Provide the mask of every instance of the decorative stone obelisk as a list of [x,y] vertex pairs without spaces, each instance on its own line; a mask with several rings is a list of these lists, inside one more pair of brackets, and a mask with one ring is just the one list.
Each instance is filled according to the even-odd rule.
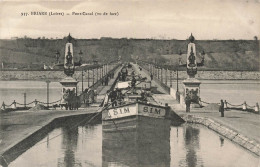
[[[195,76],[197,73],[197,68],[196,53],[196,49],[195,42],[194,44],[195,39],[191,33],[191,36],[189,37],[189,41],[187,55],[187,70],[188,78],[185,80],[183,82],[184,86],[185,98],[186,100],[188,95],[189,96],[188,99],[190,99],[193,104],[199,104],[200,90],[200,86],[201,82],[197,79],[196,80]],[[197,105],[191,105],[194,107]]]
[[67,38],[67,42],[65,48],[64,67],[64,72],[66,76],[65,78],[60,81],[60,82],[62,86],[62,99],[61,104],[63,104],[64,105],[69,103],[69,98],[72,96],[76,96],[77,94],[77,87],[78,81],[72,77],[74,73],[75,68],[74,64],[73,53],[73,49],[72,38],[70,34],[69,34]]

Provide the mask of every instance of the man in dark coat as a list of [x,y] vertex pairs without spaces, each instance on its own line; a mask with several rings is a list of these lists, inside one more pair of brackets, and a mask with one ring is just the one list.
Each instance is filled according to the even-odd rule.
[[190,112],[191,99],[188,93],[185,98],[186,110],[186,112]]
[[117,92],[118,91],[114,90],[109,94],[109,97],[111,101],[113,107],[116,106],[117,106],[117,100],[116,102],[117,96]]
[[136,80],[134,76],[132,76],[131,85],[132,88],[135,88]]
[[152,82],[153,79],[153,74],[151,72],[150,76]]
[[120,82],[122,80],[121,75],[122,75],[120,71],[118,74],[118,78]]
[[221,100],[219,110],[220,113],[221,111],[221,117],[224,117],[224,103],[222,99]]

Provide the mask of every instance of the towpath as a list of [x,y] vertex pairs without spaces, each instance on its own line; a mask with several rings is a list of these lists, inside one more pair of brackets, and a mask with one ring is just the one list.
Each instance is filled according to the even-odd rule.
[[63,117],[81,115],[85,115],[97,112],[100,108],[99,106],[103,99],[105,94],[110,88],[116,80],[116,77],[121,69],[121,66],[114,72],[114,78],[110,79],[107,86],[102,86],[102,85],[97,88],[98,91],[97,102],[89,107],[83,109],[75,110],[47,110],[31,111],[27,110],[4,113],[0,113],[0,156],[5,152],[27,137],[39,130],[46,125],[50,123],[54,119]]
[[[258,114],[243,111],[233,110],[229,110],[225,111],[225,117],[221,117],[219,111],[218,113],[218,108],[214,110],[209,109],[197,108],[191,109],[191,113],[186,113],[184,108],[181,107],[176,100],[173,99],[173,97],[163,90],[158,82],[158,81],[153,80],[151,85],[155,85],[161,89],[157,89],[163,93],[164,94],[154,94],[153,97],[157,103],[163,105],[166,103],[179,115],[183,118],[187,117],[188,115],[192,115],[201,117],[205,118],[209,118],[218,123],[245,136],[251,140],[253,140],[260,145],[260,115]],[[141,70],[139,70],[139,66],[135,64],[133,65],[135,68],[136,72],[149,79],[150,79],[149,74],[145,69]]]
[[30,111],[26,110],[6,113],[2,113],[0,116],[0,155],[1,155],[7,150],[22,140],[26,138],[49,123],[56,118],[61,117],[76,115],[93,113],[97,111],[98,107],[90,107],[86,110],[50,110]]

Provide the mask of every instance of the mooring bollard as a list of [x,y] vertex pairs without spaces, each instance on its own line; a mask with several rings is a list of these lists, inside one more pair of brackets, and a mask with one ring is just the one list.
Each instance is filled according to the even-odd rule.
[[224,109],[227,110],[228,106],[227,107],[227,102],[228,101],[224,100]]
[[11,108],[14,109],[18,108],[16,107],[16,103],[14,99],[14,103],[13,101]]
[[255,110],[255,112],[259,112],[259,105],[260,104],[256,103]]
[[34,102],[34,108],[36,106],[38,102],[36,98]]
[[247,109],[247,105],[245,100],[242,107],[243,111],[246,111]]
[[1,107],[1,110],[5,110],[6,106],[4,102],[4,100]]

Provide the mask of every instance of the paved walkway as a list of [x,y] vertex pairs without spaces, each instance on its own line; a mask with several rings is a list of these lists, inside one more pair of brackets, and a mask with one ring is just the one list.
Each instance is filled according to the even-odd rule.
[[[135,73],[137,73],[141,75],[142,77],[146,77],[149,81],[151,80],[150,76],[146,70],[142,68],[142,71],[139,70],[139,66],[136,64],[132,64],[133,68],[135,71]],[[151,82],[152,87],[157,87],[157,89],[160,93],[161,91],[161,95],[166,94],[168,94],[158,83],[153,80]]]
[[[206,117],[211,119],[227,127],[228,128],[233,130],[249,138],[254,140],[260,144],[260,115],[248,112],[233,110],[231,110],[225,111],[225,117],[220,117],[220,113],[219,113],[217,108],[217,110],[206,110],[202,108],[196,109],[191,109],[191,113],[186,113],[185,110],[180,108],[180,106],[177,101],[173,99],[170,95],[164,94],[154,94],[153,97],[159,104],[168,103],[171,107],[178,115],[183,116],[191,114],[192,115],[196,115],[202,117]],[[150,78],[144,71],[136,70],[139,73],[143,76]],[[160,87],[155,81],[152,81],[153,85]],[[138,65],[134,64],[135,69],[138,69]],[[161,89],[158,89],[163,92],[161,87]]]
[[107,86],[103,86],[100,92],[98,92],[97,98],[97,102],[100,103],[102,102],[107,92],[111,87],[115,81],[118,75],[118,74],[120,71],[122,67],[119,67],[119,68],[115,70],[114,74],[114,78],[110,79]]
[[188,114],[195,115],[203,117],[206,117],[218,122],[219,123],[247,137],[256,141],[260,144],[260,115],[248,112],[233,110],[231,110],[225,111],[225,117],[220,117],[220,113],[217,111],[212,111],[200,109],[192,109],[190,113],[186,113],[184,110],[180,111],[181,110],[177,111],[175,110],[178,115],[186,115]]
[[31,111],[27,110],[23,111],[19,111],[6,113],[1,113],[0,116],[0,155],[2,155],[5,151],[9,149],[15,145],[19,142],[26,138],[46,125],[56,118],[62,117],[69,116],[93,113],[97,112],[100,108],[99,105],[102,101],[107,90],[109,90],[112,85],[115,81],[117,75],[121,68],[118,68],[114,74],[114,78],[110,79],[108,86],[102,86],[98,87],[98,92],[99,94],[97,98],[98,104],[90,107],[78,110],[51,110]]
[[92,107],[82,110],[53,110],[31,111],[20,111],[5,113],[1,113],[0,116],[0,155],[1,155],[7,150],[16,144],[32,134],[41,128],[49,123],[56,118],[75,115],[93,113],[95,112],[99,109],[96,107]]

